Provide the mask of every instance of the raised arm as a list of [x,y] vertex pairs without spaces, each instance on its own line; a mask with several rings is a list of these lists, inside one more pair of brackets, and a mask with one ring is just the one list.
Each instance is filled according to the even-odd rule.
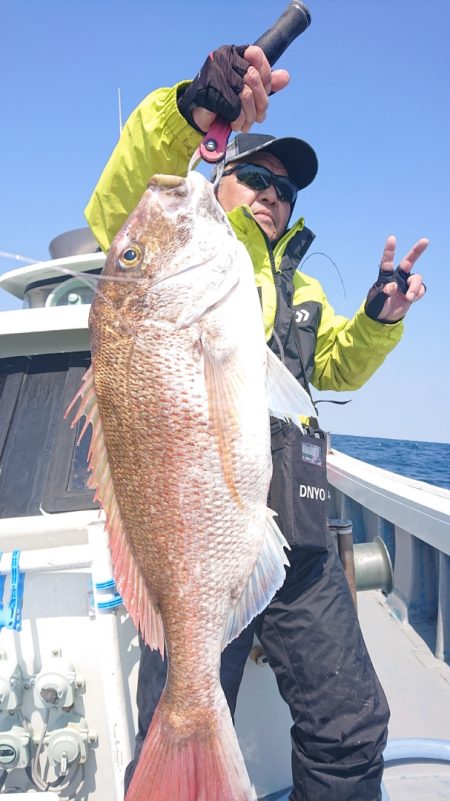
[[93,193],[85,211],[86,218],[102,249],[106,251],[115,235],[136,205],[143,193],[151,176],[156,173],[166,173],[185,176],[190,160],[204,133],[218,114],[228,120],[234,130],[248,131],[253,123],[264,119],[268,103],[268,92],[281,90],[289,82],[289,74],[284,70],[272,70],[261,48],[253,46],[224,46],[210,54],[194,80],[182,82],[171,88],[159,89],[147,96],[131,115]]

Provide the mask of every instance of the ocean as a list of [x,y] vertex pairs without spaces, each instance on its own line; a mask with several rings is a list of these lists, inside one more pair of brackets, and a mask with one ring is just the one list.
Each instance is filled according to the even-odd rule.
[[348,455],[384,469],[443,488],[450,490],[450,444],[419,441],[378,438],[331,434],[332,447]]

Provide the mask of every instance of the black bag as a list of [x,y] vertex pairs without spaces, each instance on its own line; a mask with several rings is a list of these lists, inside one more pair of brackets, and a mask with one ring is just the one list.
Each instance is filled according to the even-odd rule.
[[273,474],[269,492],[268,506],[278,514],[276,521],[290,546],[297,546],[315,551],[326,551],[328,538],[327,519],[327,507],[328,495],[326,469],[326,439],[322,430],[302,432],[296,425],[272,418],[271,425]]

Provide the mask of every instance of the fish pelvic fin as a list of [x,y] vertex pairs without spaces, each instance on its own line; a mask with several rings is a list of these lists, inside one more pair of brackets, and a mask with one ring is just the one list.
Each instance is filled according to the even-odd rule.
[[176,715],[164,704],[164,693],[155,713],[142,750],[139,761],[129,787],[125,801],[256,801],[257,796],[251,785],[228,708],[224,698],[216,717],[212,720],[210,707],[204,710],[204,725],[195,730],[190,720],[183,721],[177,713],[175,726],[171,719]]
[[216,441],[220,457],[225,482],[232,497],[238,505],[243,506],[236,484],[233,465],[234,450],[234,442],[238,429],[238,424],[236,412],[238,405],[239,378],[232,368],[231,361],[232,357],[225,355],[219,358],[203,344],[205,382],[207,390],[209,417]]
[[275,513],[267,508],[265,532],[262,549],[238,602],[230,611],[225,630],[222,645],[222,650],[245,628],[254,617],[265,609],[285,580],[285,568],[289,563],[284,549],[290,548],[274,519]]
[[92,365],[84,374],[81,386],[65,413],[65,419],[72,413],[77,401],[81,401],[70,426],[74,428],[84,416],[85,420],[78,438],[79,443],[91,425],[92,434],[88,457],[88,467],[91,473],[87,483],[90,488],[96,490],[94,500],[98,500],[105,511],[106,517],[105,527],[108,533],[114,577],[118,591],[121,595],[125,606],[136,627],[140,629],[145,642],[153,649],[159,649],[164,656],[164,634],[161,616],[150,599],[142,574],[130,548],[125,532],[113,483],[104,434],[95,391]]
[[306,391],[274,353],[267,347],[267,366],[266,387],[270,414],[281,419],[289,419],[301,428],[300,418],[316,417],[317,413],[310,397]]

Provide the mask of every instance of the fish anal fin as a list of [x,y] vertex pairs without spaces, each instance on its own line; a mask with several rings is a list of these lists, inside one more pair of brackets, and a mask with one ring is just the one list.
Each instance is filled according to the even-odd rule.
[[236,637],[249,623],[254,617],[265,609],[285,580],[285,567],[289,562],[284,549],[290,548],[274,519],[275,512],[267,508],[265,531],[262,548],[253,570],[236,605],[230,611],[223,638],[222,649]]
[[92,365],[84,374],[82,385],[66,411],[65,418],[70,415],[78,400],[81,401],[71,424],[73,429],[84,416],[85,420],[79,440],[92,425],[92,435],[88,458],[88,467],[90,471],[88,486],[95,490],[95,494],[106,514],[106,522],[105,527],[108,533],[114,577],[118,591],[121,595],[125,606],[136,627],[140,629],[145,642],[152,648],[157,649],[164,655],[164,634],[161,616],[151,599],[141,572],[131,550],[124,528],[114,488],[102,424],[99,412],[94,382]]

